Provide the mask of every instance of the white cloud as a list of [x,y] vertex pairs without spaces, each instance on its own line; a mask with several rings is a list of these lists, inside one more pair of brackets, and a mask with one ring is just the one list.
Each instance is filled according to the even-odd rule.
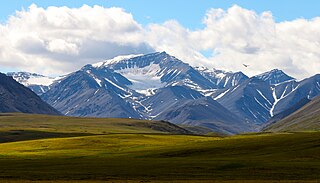
[[[203,64],[209,66],[227,70],[238,71],[243,71],[250,76],[276,68],[282,69],[288,73],[299,79],[320,73],[320,18],[315,18],[311,20],[300,19],[289,22],[276,23],[270,11],[259,14],[250,10],[244,9],[235,5],[226,11],[221,9],[212,9],[208,11],[203,21],[205,28],[199,30],[191,31],[183,27],[176,22],[172,21],[167,22],[161,25],[152,25],[149,29],[150,38],[154,34],[161,35],[156,39],[150,40],[153,47],[163,49],[167,48],[178,57],[189,60],[191,64],[196,65]],[[209,50],[213,53],[212,57],[208,58],[201,57],[201,52]],[[247,64],[251,66],[246,68],[242,65]]]
[[[160,51],[165,51],[193,65],[204,65],[221,69],[236,71],[241,70],[250,75],[257,74],[275,68],[279,68],[300,79],[320,72],[320,17],[309,20],[299,19],[292,21],[276,23],[271,12],[264,12],[260,14],[237,6],[233,6],[227,10],[217,9],[210,9],[206,14],[203,20],[205,28],[196,30],[191,30],[182,26],[175,20],[169,20],[161,24],[150,24],[144,27],[134,20],[131,14],[120,8],[105,8],[98,6],[89,7],[85,5],[79,8],[57,7],[51,7],[44,9],[33,5],[27,10],[20,11],[10,18],[6,24],[0,25],[0,61],[1,67],[15,67],[19,69],[43,73],[55,73],[60,74],[73,71],[88,63],[92,63],[119,55],[151,52],[155,50]],[[204,57],[203,52],[212,53],[211,57]],[[244,63],[251,66],[247,68],[243,67]]]
[[51,7],[44,9],[35,5],[31,5],[28,10],[17,11],[16,15],[10,17],[8,21],[5,25],[0,25],[0,63],[2,67],[15,67],[20,70],[25,70],[47,74],[61,74],[74,71],[87,63],[93,63],[116,56],[119,54],[138,53],[146,53],[154,50],[143,41],[143,28],[133,19],[132,15],[119,8],[105,8],[98,6],[90,7],[85,5],[79,8],[55,7]]

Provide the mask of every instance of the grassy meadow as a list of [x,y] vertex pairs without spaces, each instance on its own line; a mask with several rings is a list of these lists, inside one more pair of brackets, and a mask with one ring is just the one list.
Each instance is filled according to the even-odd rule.
[[[320,132],[250,134],[224,137],[201,136],[184,134],[170,134],[176,133],[181,129],[162,123],[161,128],[153,122],[121,119],[91,119],[45,116],[23,115],[0,115],[0,138],[7,137],[7,141],[0,144],[0,182],[28,182],[33,181],[56,182],[102,182],[106,181],[119,182],[125,181],[130,182],[150,181],[161,182],[219,182],[223,181],[240,182],[267,182],[271,181],[276,182],[317,182],[320,178]],[[17,138],[13,133],[22,133],[24,138]]]

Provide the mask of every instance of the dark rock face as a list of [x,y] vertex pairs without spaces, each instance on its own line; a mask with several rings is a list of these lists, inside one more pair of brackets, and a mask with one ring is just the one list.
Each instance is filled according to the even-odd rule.
[[17,82],[11,77],[9,77],[4,74],[0,73],[0,112],[4,113],[15,112],[17,112],[39,114],[60,115],[60,113],[55,109],[40,99],[40,97],[38,96],[29,89]]

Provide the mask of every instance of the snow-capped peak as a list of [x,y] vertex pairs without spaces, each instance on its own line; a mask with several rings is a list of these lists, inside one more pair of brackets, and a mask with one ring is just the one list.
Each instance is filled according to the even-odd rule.
[[[160,88],[164,87],[168,82],[164,78],[172,79],[176,76],[181,73],[181,69],[183,70],[186,66],[186,65],[174,57],[169,55],[164,52],[157,52],[144,55],[133,55],[119,56],[109,60],[91,65],[94,67],[99,69],[108,67],[107,68],[111,69],[125,77],[133,84],[128,86],[128,87],[140,93],[150,93],[147,91],[153,91]],[[169,76],[165,77],[167,75],[171,75]]]
[[109,64],[113,64],[119,62],[119,61],[128,60],[132,58],[138,57],[143,55],[141,54],[132,54],[130,55],[124,55],[118,56],[108,60],[101,62],[97,62],[99,63],[92,64],[92,66],[97,68],[109,65]]
[[281,70],[277,69],[273,69],[273,70],[260,74],[256,76],[255,77],[267,82],[270,84],[277,84],[292,80],[294,80],[294,78],[290,76],[289,76]]
[[199,67],[196,67],[194,68],[200,72],[205,73],[213,77],[215,77],[221,79],[228,75],[233,74],[232,72],[228,72],[226,71],[220,70],[213,68],[209,68],[203,66]]

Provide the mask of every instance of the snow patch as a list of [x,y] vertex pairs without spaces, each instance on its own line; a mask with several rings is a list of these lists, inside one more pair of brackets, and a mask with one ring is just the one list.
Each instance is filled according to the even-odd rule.
[[95,63],[97,64],[92,64],[92,66],[97,68],[109,65],[110,64],[116,63],[123,60],[129,60],[129,59],[137,57],[142,56],[142,54],[133,54],[129,55],[126,55],[118,56],[112,59],[111,59],[101,62]]
[[116,84],[107,78],[104,78],[104,79],[119,89],[125,91],[125,89]]
[[257,92],[271,105],[273,104],[263,95],[261,91],[257,89]]
[[215,96],[214,100],[217,100],[221,98],[231,90],[229,89],[220,94],[216,97]]
[[28,79],[27,84],[28,85],[37,85],[48,86],[52,84],[55,80],[57,80],[56,78],[44,77],[36,77]]
[[292,93],[298,88],[299,88],[300,84],[298,85],[291,91],[287,94],[286,93],[288,86],[288,84],[285,89],[279,98],[277,97],[276,92],[276,88],[272,88],[273,92],[273,95],[272,93],[274,100],[274,102],[270,110],[270,116],[273,117],[274,115],[274,110],[276,106],[280,101],[288,96]]
[[37,74],[25,72],[19,72],[17,73],[11,73],[13,74],[12,77],[18,82],[22,84],[27,87],[33,85],[49,86],[52,84],[56,81],[63,79],[65,76],[54,77],[50,77]]
[[167,83],[161,81],[161,79],[162,75],[158,74],[161,69],[159,65],[157,64],[153,64],[153,63],[143,68],[136,67],[136,66],[132,68],[127,68],[120,70],[116,71],[121,74],[125,77],[130,81],[132,82],[132,85],[129,85],[128,87],[140,93],[150,95],[154,89],[163,88],[166,84]]
[[85,71],[93,78],[100,87],[102,87],[102,81],[93,74],[92,74],[90,70]]

